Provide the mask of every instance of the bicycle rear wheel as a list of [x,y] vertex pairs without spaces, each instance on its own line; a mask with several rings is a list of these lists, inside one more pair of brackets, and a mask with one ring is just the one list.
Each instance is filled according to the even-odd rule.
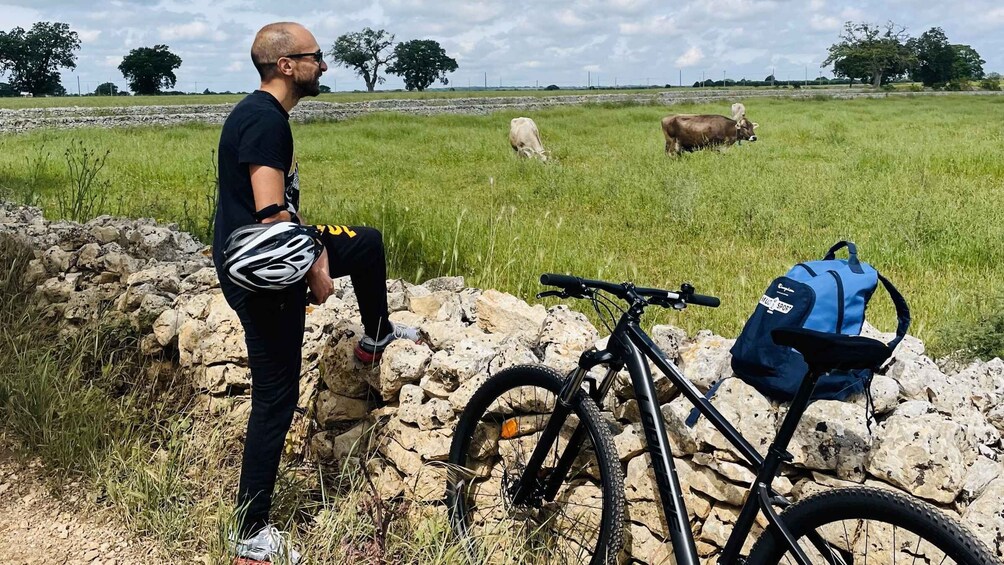
[[[992,565],[1001,563],[982,543],[956,521],[929,504],[891,491],[867,487],[857,487],[828,491],[812,496],[788,508],[780,517],[814,565],[819,564],[923,564]],[[747,562],[751,565],[797,564],[784,540],[769,528],[755,543]],[[807,535],[816,531],[826,543],[814,542]]]
[[[623,542],[624,498],[623,474],[609,431],[592,399],[580,391],[574,396],[572,410],[536,477],[538,486],[528,502],[515,504],[513,498],[516,486],[554,408],[563,378],[549,367],[524,365],[506,369],[493,376],[475,393],[459,419],[451,447],[447,499],[452,524],[472,563],[615,563]],[[543,489],[579,425],[582,446],[552,500],[543,494]]]

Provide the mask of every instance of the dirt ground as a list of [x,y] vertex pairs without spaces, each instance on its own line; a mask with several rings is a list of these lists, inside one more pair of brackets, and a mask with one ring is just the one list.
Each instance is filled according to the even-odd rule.
[[0,562],[4,565],[146,565],[163,562],[152,548],[134,539],[104,511],[88,507],[84,496],[73,493],[80,485],[72,480],[62,486],[63,498],[55,498],[40,478],[41,470],[38,464],[23,465],[14,459],[10,451],[0,445]]

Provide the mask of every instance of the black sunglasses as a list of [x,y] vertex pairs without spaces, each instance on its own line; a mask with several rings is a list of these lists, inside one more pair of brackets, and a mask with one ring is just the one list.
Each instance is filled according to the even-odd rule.
[[316,63],[321,63],[323,59],[323,51],[319,49],[315,52],[294,54],[285,55],[282,57],[289,58],[294,58],[313,57]]

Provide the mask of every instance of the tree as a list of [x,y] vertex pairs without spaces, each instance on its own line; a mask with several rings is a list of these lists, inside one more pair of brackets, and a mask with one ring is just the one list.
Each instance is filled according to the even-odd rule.
[[920,82],[925,86],[943,85],[953,78],[953,68],[956,57],[955,52],[941,28],[935,27],[923,33],[920,37],[908,41],[908,46],[914,54],[917,62],[911,71],[911,79]]
[[394,62],[388,66],[387,72],[403,77],[407,91],[416,90],[423,91],[437,79],[444,85],[448,85],[447,73],[456,71],[458,67],[456,60],[449,57],[437,41],[431,40],[413,40],[397,44],[393,54]]
[[394,60],[394,53],[386,51],[394,43],[394,34],[388,34],[384,29],[376,30],[366,27],[363,31],[344,34],[337,39],[330,52],[332,59],[335,63],[355,70],[357,75],[363,78],[369,92],[373,92],[376,84],[385,82],[385,78],[379,75],[380,66]]
[[182,65],[182,59],[168,50],[169,46],[160,44],[153,47],[142,47],[131,50],[118,67],[128,81],[131,89],[134,93],[144,95],[159,94],[162,88],[173,88],[178,80],[173,71]]
[[331,87],[330,87],[326,85],[320,85],[319,88],[320,93],[330,93],[332,92]]
[[867,82],[876,87],[907,72],[914,65],[915,57],[905,43],[907,36],[904,28],[897,28],[892,22],[888,22],[883,30],[873,24],[846,22],[839,42],[830,46],[828,57],[822,63],[821,67],[833,66],[834,75]]
[[943,30],[936,27],[930,29],[919,37],[908,42],[908,46],[913,52],[916,59],[916,64],[911,73],[911,78],[922,83],[926,86],[941,86],[953,81],[980,80],[985,75],[982,66],[985,62],[973,48],[967,45],[954,45],[950,44]]
[[983,66],[986,61],[982,59],[978,53],[973,48],[968,45],[951,45],[955,55],[955,60],[953,66],[953,79],[978,80],[985,78]]
[[59,68],[75,69],[76,56],[74,52],[81,46],[78,34],[70,29],[67,23],[36,22],[28,32],[19,26],[8,32],[0,32],[0,69],[10,73],[10,83],[16,90],[29,92],[36,96],[50,94],[58,94],[62,89]]
[[115,84],[110,82],[106,82],[99,85],[96,89],[94,93],[96,95],[110,96],[119,94],[119,88]]
[[771,75],[768,75],[764,80],[764,82],[772,83],[775,81],[775,77],[772,73]]

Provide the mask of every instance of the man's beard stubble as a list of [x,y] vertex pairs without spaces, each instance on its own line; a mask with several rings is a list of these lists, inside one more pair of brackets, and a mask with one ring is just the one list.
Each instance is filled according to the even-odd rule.
[[312,97],[320,95],[320,88],[319,81],[320,75],[319,75],[311,79],[304,81],[297,80],[293,84],[296,96],[298,99],[310,96]]

